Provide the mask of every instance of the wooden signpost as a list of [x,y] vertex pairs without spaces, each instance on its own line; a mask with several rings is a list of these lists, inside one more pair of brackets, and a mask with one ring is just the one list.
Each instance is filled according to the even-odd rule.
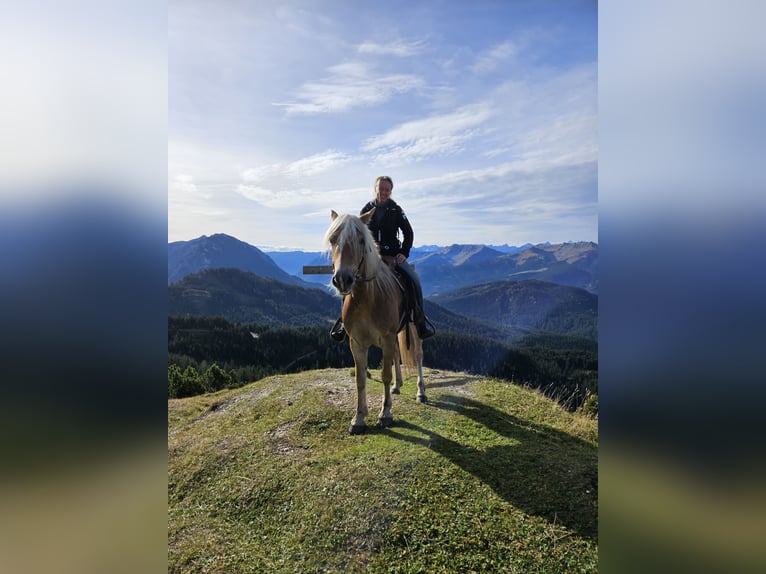
[[333,265],[319,265],[317,266],[303,266],[303,275],[326,274],[333,274]]
[[[304,275],[327,274],[333,274],[334,270],[333,265],[322,265],[314,266],[304,265],[302,271]],[[414,265],[410,265],[414,269]]]

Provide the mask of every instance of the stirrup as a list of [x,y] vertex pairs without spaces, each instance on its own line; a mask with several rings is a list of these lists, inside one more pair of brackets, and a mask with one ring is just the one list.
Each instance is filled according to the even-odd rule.
[[338,318],[338,319],[333,326],[330,331],[330,337],[336,341],[341,342],[345,340],[347,335],[344,326],[342,322],[342,318]]

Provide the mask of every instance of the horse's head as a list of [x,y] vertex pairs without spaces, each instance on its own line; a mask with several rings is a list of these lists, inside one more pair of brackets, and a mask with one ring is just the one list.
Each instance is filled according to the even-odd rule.
[[372,236],[367,225],[375,209],[374,208],[359,217],[349,214],[338,215],[335,211],[331,211],[332,222],[325,236],[325,243],[329,245],[334,271],[332,283],[338,293],[345,296],[350,293],[356,279],[368,277],[370,268],[377,256]]

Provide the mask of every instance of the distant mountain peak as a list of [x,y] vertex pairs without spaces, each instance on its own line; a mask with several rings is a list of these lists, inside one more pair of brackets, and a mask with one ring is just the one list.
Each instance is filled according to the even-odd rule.
[[173,283],[188,275],[207,269],[224,268],[234,268],[249,272],[261,277],[270,278],[294,285],[317,287],[283,271],[271,258],[256,247],[224,233],[216,233],[209,236],[204,235],[189,241],[168,243],[168,284]]
[[460,287],[500,280],[519,279],[540,279],[581,288],[594,292],[598,290],[598,245],[592,242],[581,241],[569,243],[539,243],[534,245],[528,244],[522,248],[501,248],[479,244],[454,244],[429,252],[413,250],[410,260],[419,272],[424,292],[427,296],[450,291]]

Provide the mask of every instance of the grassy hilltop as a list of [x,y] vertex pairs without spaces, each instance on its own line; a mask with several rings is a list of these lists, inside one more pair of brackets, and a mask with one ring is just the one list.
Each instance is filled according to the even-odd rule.
[[[461,373],[425,370],[429,405],[416,403],[414,379],[406,379],[401,395],[394,397],[395,427],[383,430],[371,427],[365,436],[348,436],[347,430],[355,405],[355,387],[348,369],[329,369],[267,378],[238,389],[169,401],[168,534],[170,572],[491,572],[546,573],[595,572],[597,568],[597,421],[567,411],[539,393],[503,382]],[[382,395],[382,384],[374,380],[368,383],[369,425],[375,422]]]

